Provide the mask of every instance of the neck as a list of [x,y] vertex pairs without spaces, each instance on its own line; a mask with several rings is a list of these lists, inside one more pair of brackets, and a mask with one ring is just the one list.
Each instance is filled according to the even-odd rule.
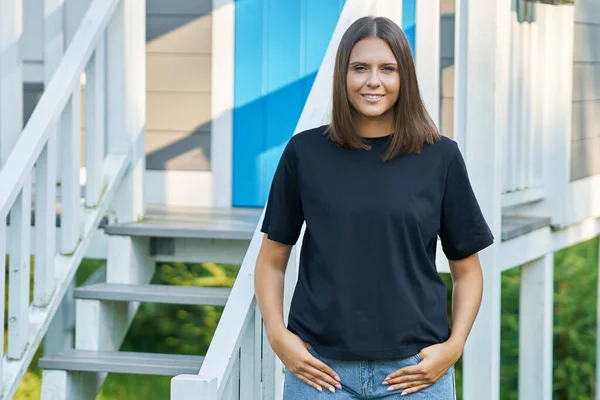
[[355,119],[355,128],[358,135],[367,138],[372,138],[386,136],[392,133],[394,129],[393,113],[388,113],[375,118],[371,118],[360,115]]

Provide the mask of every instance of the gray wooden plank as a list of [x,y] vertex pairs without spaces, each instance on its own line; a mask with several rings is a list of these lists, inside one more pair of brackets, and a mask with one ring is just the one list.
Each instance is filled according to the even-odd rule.
[[215,208],[160,206],[147,206],[147,214],[141,222],[107,225],[104,230],[109,234],[156,237],[171,237],[194,238],[221,239],[250,240],[259,220],[263,209],[239,208]]
[[149,15],[147,19],[146,39],[147,43],[147,52],[180,53],[199,53],[210,54],[212,46],[212,16],[208,15],[200,17],[194,16],[166,16],[162,15],[156,16]]
[[167,1],[163,0],[146,0],[146,11],[147,15],[154,15],[158,14],[169,15],[204,15],[212,12],[212,0],[171,0]]
[[23,86],[23,118],[24,127],[27,122],[40,99],[43,93],[43,84],[39,83],[24,83]]
[[503,242],[526,234],[538,229],[550,226],[551,220],[550,218],[540,217],[533,217],[514,215],[502,215],[502,232],[501,237]]
[[571,142],[571,181],[588,177],[593,175],[600,174],[600,137],[588,138]]
[[211,140],[210,125],[208,124],[200,127],[192,133],[172,131],[166,131],[146,130],[146,170],[175,170],[198,171],[210,171],[211,167]]
[[574,17],[576,22],[595,23],[600,24],[600,1],[596,0],[577,0],[575,3]]
[[149,53],[147,56],[147,90],[155,92],[160,91],[175,92],[173,91],[188,92],[200,92],[209,93],[211,90],[211,54],[188,54],[166,53]]
[[574,62],[600,62],[600,47],[596,44],[600,42],[600,24],[575,23],[574,40]]
[[455,35],[455,15],[442,15],[440,21],[440,53],[442,58],[454,58],[454,49],[455,45],[454,41]]
[[97,283],[77,288],[74,291],[73,297],[77,299],[84,299],[129,302],[142,302],[166,304],[195,305],[203,305],[224,306],[232,289],[226,288],[181,286],[148,284],[144,285],[105,283]]
[[572,140],[575,141],[587,139],[600,136],[600,100],[596,100],[594,101],[585,101],[573,103],[572,114]]
[[174,130],[187,132],[191,132],[203,125],[211,122],[211,93],[155,92],[147,92],[147,121],[146,128],[150,130]]
[[600,100],[600,63],[578,63],[574,63],[573,80],[573,101]]
[[39,368],[46,369],[74,371],[121,373],[130,374],[161,375],[172,376],[183,374],[197,374],[204,360],[203,356],[123,352],[101,352],[77,350],[71,350],[66,352],[44,357],[39,360]]

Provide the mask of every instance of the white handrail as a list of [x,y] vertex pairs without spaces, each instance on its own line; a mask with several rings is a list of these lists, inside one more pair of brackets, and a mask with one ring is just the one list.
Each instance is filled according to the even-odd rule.
[[[66,52],[25,127],[14,143],[3,143],[3,151],[10,147],[10,152],[0,170],[0,251],[1,258],[0,267],[4,267],[4,254],[10,252],[8,318],[8,350],[1,364],[0,377],[2,384],[0,399],[8,398],[12,396],[43,337],[60,303],[98,224],[127,168],[130,154],[110,154],[105,160],[103,149],[93,149],[98,153],[94,159],[97,208],[81,210],[79,199],[80,139],[81,75],[88,64],[95,66],[97,71],[104,69],[103,51],[90,61],[98,46],[103,49],[105,31],[120,0],[95,0],[90,6]],[[62,182],[61,254],[56,254],[56,223],[55,219],[57,164],[57,138],[56,123],[62,119],[62,141],[71,146],[62,156]],[[34,174],[36,178],[36,194],[35,232],[36,238],[33,306],[29,304],[30,257],[31,215],[32,194],[31,181]],[[95,85],[87,90],[103,103],[106,88]],[[105,130],[91,128],[88,132],[90,140],[104,141]],[[3,139],[12,138],[18,131],[3,132]],[[6,218],[10,212],[10,235],[6,234]],[[0,297],[4,299],[4,282],[0,280]],[[95,106],[90,112],[99,112],[98,119],[105,116]],[[19,45],[13,42],[11,50]]]
[[77,33],[70,44],[53,77],[32,114],[6,162],[0,171],[0,216],[6,216],[31,173],[33,167],[48,139],[50,134],[50,127],[55,125],[59,119],[75,87],[80,81],[80,77],[92,54],[96,45],[100,40],[115,9],[120,0],[94,0],[82,21]]

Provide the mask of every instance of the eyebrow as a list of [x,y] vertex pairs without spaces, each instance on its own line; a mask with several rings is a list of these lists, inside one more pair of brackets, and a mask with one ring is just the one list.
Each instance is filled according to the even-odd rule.
[[[357,65],[370,65],[369,63],[360,61],[354,61],[356,62],[352,62],[348,65],[352,66]],[[395,62],[388,62],[386,63],[382,63],[382,65],[392,65],[397,66],[397,63]]]

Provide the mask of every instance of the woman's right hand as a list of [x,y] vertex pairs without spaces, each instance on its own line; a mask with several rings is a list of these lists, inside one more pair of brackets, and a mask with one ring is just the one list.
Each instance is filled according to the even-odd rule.
[[285,329],[269,340],[274,351],[289,371],[302,381],[320,391],[325,388],[334,393],[336,388],[342,389],[339,376],[335,371],[315,357],[308,350],[308,345],[304,342],[296,335]]

